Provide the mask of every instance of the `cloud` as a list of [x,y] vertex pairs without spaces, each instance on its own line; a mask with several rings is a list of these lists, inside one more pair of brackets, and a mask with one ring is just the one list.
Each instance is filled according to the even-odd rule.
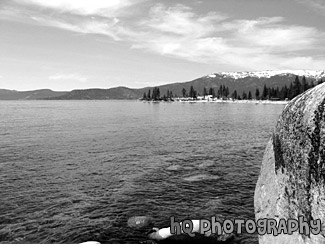
[[70,74],[56,74],[48,77],[50,81],[51,80],[72,80],[77,81],[83,83],[87,82],[88,78],[81,75],[79,74],[74,73]]
[[140,2],[133,0],[134,1],[126,0],[54,0],[56,1],[50,0],[15,0],[16,2],[21,3],[28,5],[32,5],[55,10],[62,12],[66,12],[74,14],[83,15],[94,15],[106,17],[111,17],[115,15],[118,11],[124,8],[132,5],[136,2]]
[[324,0],[307,0],[309,1],[303,0],[295,0],[295,1],[308,7],[314,10],[314,11],[322,14],[325,15],[325,4]]
[[167,34],[186,35],[190,35],[196,37],[205,36],[214,32],[217,26],[215,24],[229,17],[223,14],[212,12],[209,13],[205,16],[198,16],[188,7],[184,5],[179,4],[173,7],[167,8],[162,4],[158,4],[151,8],[149,15],[149,19],[140,22],[140,25],[149,27],[153,30],[159,31]]
[[121,28],[115,25],[118,23],[118,18],[108,19],[104,21],[97,20],[93,18],[87,20],[79,19],[67,21],[64,19],[57,19],[52,17],[38,16],[32,16],[31,19],[41,24],[41,25],[50,26],[71,31],[79,33],[88,34],[99,34],[108,36],[117,41],[121,39],[118,36],[118,29]]
[[[121,23],[120,18],[128,18],[136,9],[134,6],[149,0],[54,0],[14,0],[8,4],[0,5],[0,19],[7,19],[41,25],[45,26],[49,26],[79,33],[88,34],[99,34],[111,37],[112,39],[117,41],[121,40],[120,33],[126,33],[129,31],[125,30],[124,23]],[[129,10],[132,6],[132,11]]]
[[235,20],[224,24],[225,28],[231,31],[235,40],[241,45],[244,46],[261,47],[265,49],[279,52],[280,51],[296,51],[310,49],[317,43],[319,33],[316,28],[310,27],[287,25],[283,24],[285,18],[279,17],[273,17],[269,18],[260,18],[253,20]]
[[255,19],[234,19],[222,14],[214,12],[210,12],[205,16],[201,16],[195,13],[191,8],[180,5],[168,8],[161,4],[158,4],[151,9],[149,18],[141,22],[141,31],[135,33],[131,39],[135,42],[131,48],[147,50],[162,55],[181,58],[192,61],[213,64],[220,64],[234,67],[237,69],[278,69],[298,67],[303,68],[309,67],[322,68],[325,60],[320,59],[318,60],[305,54],[309,51],[323,50],[322,40],[324,39],[325,35],[313,27],[290,25],[285,24],[285,19],[279,16],[271,17],[262,17]]
[[[27,19],[41,25],[49,26],[85,34],[100,34],[118,41],[126,42],[133,49],[138,49],[159,55],[181,59],[188,61],[219,65],[223,67],[230,67],[234,70],[285,69],[299,68],[324,69],[325,58],[314,54],[324,52],[325,33],[314,27],[286,24],[286,19],[280,16],[266,17],[260,17],[253,19],[237,19],[224,13],[215,12],[199,13],[190,7],[182,4],[167,5],[146,0],[61,0],[52,1],[48,0],[15,0],[19,6],[29,6],[21,11],[18,7],[3,9],[0,15],[10,18],[18,17]],[[134,11],[136,5],[145,1],[151,2],[141,8],[141,15],[136,15]],[[322,4],[317,0],[311,0],[313,5]]]

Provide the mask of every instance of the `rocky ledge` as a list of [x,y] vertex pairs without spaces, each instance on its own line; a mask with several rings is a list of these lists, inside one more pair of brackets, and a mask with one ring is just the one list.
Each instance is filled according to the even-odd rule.
[[[286,105],[277,123],[272,136],[266,148],[262,163],[261,170],[255,191],[254,203],[256,220],[263,218],[272,218],[278,221],[281,219],[298,219],[299,216],[303,216],[307,223],[313,220],[319,219],[325,224],[325,115],[324,107],[325,99],[325,84],[321,84],[309,90],[295,98]],[[291,235],[283,234],[275,236],[273,234],[259,235],[259,244],[295,244],[306,243],[310,244],[319,243],[325,243],[325,232],[315,235],[311,233],[307,234],[301,234],[297,231]]]

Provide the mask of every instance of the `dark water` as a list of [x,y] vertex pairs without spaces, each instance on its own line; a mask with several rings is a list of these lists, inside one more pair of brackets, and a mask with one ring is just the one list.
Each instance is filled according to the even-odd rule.
[[[209,218],[215,215],[224,218],[254,218],[253,201],[254,190],[264,150],[277,118],[283,109],[283,105],[195,103],[150,103],[119,101],[1,101],[0,109],[0,243],[77,243],[89,240],[95,240],[104,243],[138,243],[147,239],[144,232],[127,227],[127,218],[137,215],[153,216],[156,227],[167,227],[170,223],[170,216],[175,216],[176,220],[188,219]],[[257,236],[246,234],[236,237],[233,243],[257,243]]]

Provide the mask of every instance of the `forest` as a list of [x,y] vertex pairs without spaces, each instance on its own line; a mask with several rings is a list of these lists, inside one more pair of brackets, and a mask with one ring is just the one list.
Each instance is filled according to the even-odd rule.
[[296,76],[293,82],[291,82],[289,86],[285,85],[281,87],[269,87],[265,84],[261,91],[257,88],[253,91],[243,91],[242,94],[238,94],[235,88],[231,93],[228,87],[224,85],[220,85],[218,89],[211,87],[209,88],[205,87],[201,93],[192,86],[187,90],[184,86],[180,92],[181,96],[174,95],[171,90],[167,90],[166,94],[161,95],[159,87],[155,87],[151,90],[149,90],[143,94],[142,100],[151,101],[172,101],[176,98],[189,98],[192,100],[200,99],[204,99],[208,96],[212,98],[222,99],[226,100],[230,99],[235,100],[250,100],[254,99],[259,100],[290,100],[309,89],[315,86],[324,82],[322,79],[316,82],[308,82],[304,75],[301,80]]

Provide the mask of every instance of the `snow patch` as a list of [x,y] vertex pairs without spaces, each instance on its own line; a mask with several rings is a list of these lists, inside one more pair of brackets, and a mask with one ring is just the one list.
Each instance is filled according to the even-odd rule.
[[278,71],[272,70],[268,70],[264,71],[256,71],[236,72],[220,72],[206,76],[210,78],[214,78],[218,75],[223,77],[227,77],[235,79],[238,79],[247,77],[268,78],[278,75],[284,76],[291,75],[305,76],[307,78],[312,78],[317,79],[317,80],[325,77],[325,71],[323,70],[276,70]]

